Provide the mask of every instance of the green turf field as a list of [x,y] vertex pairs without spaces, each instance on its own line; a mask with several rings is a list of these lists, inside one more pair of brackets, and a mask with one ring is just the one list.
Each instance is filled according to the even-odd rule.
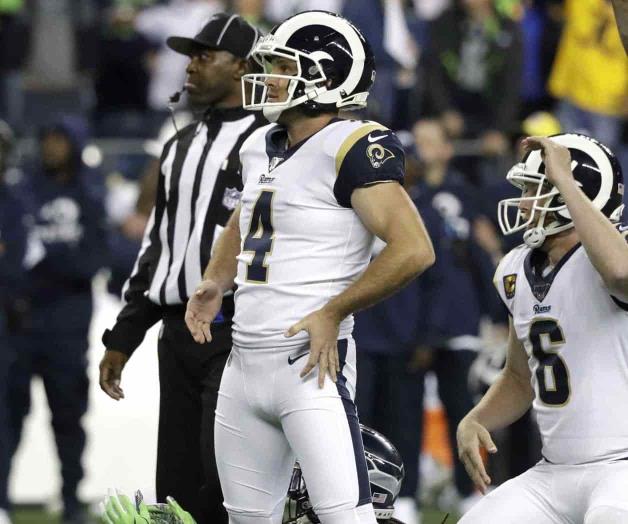
[[[52,516],[41,510],[24,510],[26,509],[16,511],[13,516],[13,520],[14,524],[58,524],[60,521],[58,517]],[[426,510],[424,513],[423,524],[441,524],[445,517],[445,513],[438,511],[434,511]],[[446,524],[454,524],[458,520],[451,516],[446,520]],[[94,519],[93,523],[97,524],[98,520]]]

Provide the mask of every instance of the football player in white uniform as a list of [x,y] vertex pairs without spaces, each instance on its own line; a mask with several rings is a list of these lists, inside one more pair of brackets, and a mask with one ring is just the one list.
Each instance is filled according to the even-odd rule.
[[505,256],[496,270],[495,285],[511,316],[508,355],[505,369],[477,406],[458,424],[459,457],[480,490],[485,493],[490,482],[480,456],[480,446],[492,453],[497,451],[489,432],[512,423],[533,406],[542,436],[542,459],[537,465],[491,492],[459,521],[464,524],[519,523],[549,524],[558,523],[612,524],[628,522],[628,419],[624,412],[628,403],[628,234],[618,223],[622,212],[623,181],[620,167],[613,153],[594,139],[578,134],[563,134],[548,138],[532,137],[523,141],[528,153],[507,175],[508,180],[523,190],[521,198],[503,200],[499,205],[500,226],[505,234],[524,230],[524,243]]
[[[375,73],[373,55],[365,39],[345,18],[323,11],[307,11],[287,19],[257,44],[253,54],[266,72],[244,76],[245,107],[262,110],[273,124],[259,129],[246,140],[240,152],[244,188],[241,202],[219,240],[202,284],[189,302],[185,321],[198,342],[211,339],[211,322],[220,307],[221,297],[236,284],[233,349],[223,375],[216,412],[215,447],[223,493],[231,524],[275,524],[281,522],[285,497],[295,459],[300,463],[314,510],[323,524],[375,524],[367,469],[355,405],[355,345],[352,338],[353,313],[393,293],[434,263],[431,241],[416,210],[399,183],[403,180],[404,156],[400,142],[390,130],[374,122],[338,119],[338,110],[364,107]],[[369,265],[374,235],[387,242],[383,252]]]

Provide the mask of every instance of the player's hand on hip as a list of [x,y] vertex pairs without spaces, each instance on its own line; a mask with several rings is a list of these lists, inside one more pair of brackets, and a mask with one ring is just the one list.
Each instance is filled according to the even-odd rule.
[[545,173],[549,182],[560,189],[560,184],[565,182],[574,181],[571,165],[571,155],[568,148],[546,137],[534,136],[523,139],[522,145],[526,151],[541,150],[541,154],[545,165]]
[[319,369],[318,383],[320,388],[324,387],[325,374],[329,373],[332,381],[336,383],[336,376],[340,369],[337,343],[340,322],[332,315],[322,308],[308,315],[288,329],[285,334],[286,337],[291,337],[302,331],[306,331],[310,337],[310,351],[308,361],[300,374],[302,378],[311,372],[318,363]]
[[113,399],[118,400],[124,398],[124,392],[120,386],[122,370],[129,358],[127,354],[114,350],[106,350],[104,355],[99,365],[99,383],[102,390]]
[[497,453],[497,448],[493,442],[487,429],[476,421],[471,419],[463,419],[458,426],[457,433],[458,455],[471,479],[480,491],[485,494],[488,486],[492,482],[486,471],[480,452],[481,447],[485,448],[489,453]]
[[223,293],[219,286],[212,280],[203,280],[189,299],[187,303],[187,307],[185,315],[185,322],[192,336],[197,343],[203,343],[212,341],[211,330],[211,324],[219,312],[222,304]]

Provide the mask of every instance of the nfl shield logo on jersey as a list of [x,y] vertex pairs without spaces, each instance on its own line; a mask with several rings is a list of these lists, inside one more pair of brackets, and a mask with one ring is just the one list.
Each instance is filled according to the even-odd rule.
[[235,208],[240,201],[241,197],[241,192],[236,189],[238,188],[231,188],[227,187],[225,190],[222,201],[223,206],[230,210],[236,209]]
[[510,274],[503,277],[504,288],[506,297],[509,299],[513,298],[515,294],[517,274]]

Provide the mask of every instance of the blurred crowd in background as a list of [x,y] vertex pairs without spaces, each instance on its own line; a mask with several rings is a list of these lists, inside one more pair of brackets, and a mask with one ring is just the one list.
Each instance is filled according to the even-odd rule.
[[[66,355],[58,369],[49,370],[52,360],[44,355],[33,356],[55,376],[50,385],[69,381],[78,393],[70,398],[47,391],[61,455],[81,448],[81,432],[64,435],[62,428],[76,425],[86,410],[85,341],[91,315],[91,278],[100,270],[107,271],[109,292],[119,295],[137,254],[154,199],[158,161],[162,144],[191,118],[184,95],[170,116],[169,98],[184,85],[186,59],[164,46],[168,35],[193,35],[212,14],[221,11],[237,12],[265,32],[290,15],[306,9],[323,9],[343,14],[363,32],[376,54],[377,75],[364,118],[374,119],[396,131],[407,151],[407,189],[425,220],[435,244],[438,263],[421,278],[384,303],[358,315],[355,336],[360,351],[357,402],[362,422],[387,435],[405,456],[407,476],[401,497],[409,502],[420,492],[426,501],[465,510],[476,495],[462,467],[453,467],[453,484],[447,484],[457,424],[503,364],[507,316],[491,285],[496,263],[520,238],[502,238],[496,219],[496,202],[517,192],[504,177],[519,155],[517,143],[522,135],[580,131],[600,139],[622,159],[628,157],[627,125],[628,63],[617,32],[610,1],[597,0],[0,0],[0,118],[7,123],[0,128],[0,230],[0,290],[7,307],[1,330],[17,347],[32,347],[47,338],[53,324],[61,334],[41,351]],[[539,458],[532,420],[528,416],[497,439],[506,443],[491,469],[497,483],[522,472]],[[71,504],[83,471],[65,471],[64,498]],[[444,452],[432,440],[440,412],[445,415]],[[29,411],[28,386],[33,370],[24,373],[19,413]],[[23,244],[27,269],[1,255]],[[422,466],[424,485],[419,487],[419,448],[427,449]],[[438,497],[428,489],[438,487]]]

